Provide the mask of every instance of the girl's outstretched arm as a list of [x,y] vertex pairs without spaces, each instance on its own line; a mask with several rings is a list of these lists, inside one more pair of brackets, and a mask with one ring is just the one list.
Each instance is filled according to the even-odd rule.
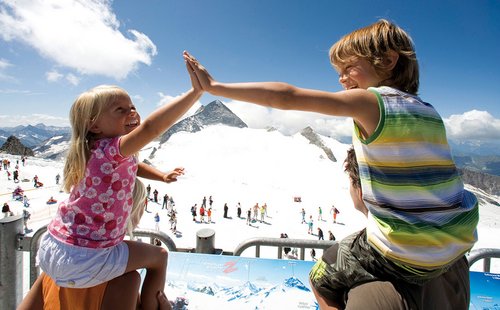
[[314,112],[328,115],[337,116],[352,117],[358,125],[365,136],[371,135],[375,130],[378,124],[380,118],[380,114],[376,95],[364,89],[354,89],[346,91],[332,92],[301,88],[286,83],[278,82],[223,83],[215,80],[201,64],[191,55],[187,52],[184,52],[184,58],[192,68],[202,88],[211,94],[257,104],[268,107],[286,110],[294,110]]
[[168,183],[177,181],[177,177],[184,174],[184,168],[180,167],[176,168],[173,170],[165,173],[152,166],[145,163],[141,162],[138,166],[137,176],[148,179],[158,181],[162,181]]
[[200,98],[203,92],[203,91],[194,72],[190,64],[186,62],[186,66],[189,73],[192,85],[192,89],[159,108],[146,118],[140,125],[140,126],[128,134],[122,137],[120,144],[120,150],[123,156],[129,156],[138,152],[143,147],[168,129],[183,115],[189,110],[196,100]]

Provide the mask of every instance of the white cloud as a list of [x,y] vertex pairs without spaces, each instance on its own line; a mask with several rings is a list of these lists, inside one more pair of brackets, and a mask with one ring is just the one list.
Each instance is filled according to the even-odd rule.
[[15,78],[14,78],[6,73],[7,69],[13,65],[9,62],[9,61],[2,58],[0,58],[0,80],[9,81],[15,81]]
[[490,140],[494,139],[498,140],[500,136],[500,120],[493,117],[489,112],[485,111],[472,110],[459,115],[452,115],[448,118],[444,119],[444,121],[447,131],[448,138],[458,140]]
[[157,104],[157,107],[163,106],[165,104],[171,101],[176,97],[169,95],[167,95],[162,92],[158,92],[159,98],[160,96],[160,100]]
[[[159,98],[160,96],[160,101],[158,102],[157,107],[163,106],[164,105],[181,96],[182,96],[182,94],[177,96],[166,95],[162,92],[158,92]],[[188,117],[192,115],[201,107],[201,104],[198,99],[193,105],[186,113],[183,117],[182,119]]]
[[0,58],[0,70],[2,70],[2,71],[9,67],[10,66],[12,65],[6,60],[2,58]]
[[67,74],[65,78],[66,78],[67,81],[71,84],[75,86],[79,84],[80,78],[75,75],[71,73],[70,73],[68,74]]
[[20,115],[6,115],[2,114],[0,117],[0,123],[2,127],[14,127],[20,125],[26,126],[27,125],[35,125],[41,123],[50,126],[70,127],[69,121],[69,118],[57,117],[50,115],[42,114]]
[[4,0],[0,5],[0,37],[7,41],[15,40],[23,42],[37,50],[43,56],[52,60],[58,64],[75,70],[81,74],[95,74],[109,76],[118,79],[123,79],[141,63],[151,65],[152,57],[157,54],[156,46],[145,34],[133,29],[127,31],[128,38],[119,29],[120,25],[111,7],[111,1],[104,0],[74,1],[44,1],[40,0],[26,1]]
[[261,128],[274,127],[284,134],[289,135],[294,134],[309,126],[322,135],[329,136],[336,138],[344,138],[352,136],[352,118],[328,116],[321,114],[309,112],[272,109],[257,105],[238,101],[231,101],[225,104],[251,128]]
[[46,77],[49,82],[56,82],[60,80],[64,75],[55,70],[51,70],[53,71],[46,72]]
[[[351,118],[337,117],[331,117],[316,113],[297,111],[288,111],[268,108],[253,104],[237,101],[229,101],[226,105],[246,123],[250,128],[266,128],[271,126],[288,135],[297,133],[305,127],[310,126],[318,133],[335,138],[347,138],[352,136],[353,125]],[[473,110],[460,115],[452,115],[448,118],[443,119],[447,130],[447,138],[457,140],[498,140],[500,136],[500,119],[495,119],[489,112],[483,111]]]
[[80,80],[80,78],[74,74],[73,73],[69,73],[65,75],[54,69],[48,72],[46,72],[46,79],[50,82],[56,82],[60,81],[64,78],[66,81],[75,86],[79,84]]
[[0,89],[0,94],[32,94],[32,92],[28,90],[10,89]]
[[140,95],[131,95],[131,97],[134,103],[142,103],[144,102],[144,98]]

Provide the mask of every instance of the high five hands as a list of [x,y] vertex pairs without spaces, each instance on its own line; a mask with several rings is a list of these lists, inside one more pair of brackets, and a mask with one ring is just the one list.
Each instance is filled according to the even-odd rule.
[[[202,90],[209,92],[211,91],[213,87],[216,82],[211,76],[205,68],[197,61],[195,57],[194,57],[186,51],[184,51],[183,56],[185,60],[187,68],[191,77],[191,79],[196,78],[198,83]],[[194,81],[193,86],[194,88]]]

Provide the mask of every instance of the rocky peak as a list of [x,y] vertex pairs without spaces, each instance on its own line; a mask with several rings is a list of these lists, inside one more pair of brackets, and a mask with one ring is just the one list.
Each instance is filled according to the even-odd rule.
[[33,151],[29,148],[23,145],[20,140],[16,137],[12,135],[11,135],[2,146],[0,149],[1,152],[4,152],[13,155],[17,155],[32,156],[34,155]]
[[215,100],[205,106],[200,107],[195,114],[180,121],[174,125],[161,136],[160,143],[164,143],[174,134],[181,131],[196,132],[210,125],[221,124],[234,127],[243,128],[249,127],[244,122],[219,100]]
[[337,162],[337,161],[333,153],[330,148],[326,146],[319,135],[309,126],[308,126],[301,131],[301,135],[308,139],[310,143],[317,146],[323,150],[328,158],[333,162]]
[[500,177],[475,170],[464,168],[458,170],[464,183],[468,184],[481,189],[487,193],[491,195],[500,196]]

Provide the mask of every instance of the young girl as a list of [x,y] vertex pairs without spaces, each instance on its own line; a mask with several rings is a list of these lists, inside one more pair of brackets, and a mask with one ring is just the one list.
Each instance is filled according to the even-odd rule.
[[[350,33],[333,45],[330,50],[330,61],[339,74],[339,81],[345,90],[335,93],[295,87],[285,83],[274,82],[254,83],[222,83],[215,81],[198,61],[187,52],[183,55],[193,67],[202,88],[212,94],[280,109],[308,111],[330,115],[352,117],[354,122],[353,142],[359,165],[363,198],[368,210],[368,225],[364,239],[369,246],[351,255],[358,256],[373,278],[358,279],[370,281],[377,277],[392,281],[404,281],[418,285],[445,272],[450,265],[461,258],[473,246],[477,239],[478,206],[476,196],[465,190],[451,156],[442,119],[432,106],[418,98],[419,75],[417,59],[411,38],[400,28],[384,19]],[[321,294],[341,305],[344,293],[351,288],[345,281],[336,281],[334,289],[324,290],[328,284],[318,281],[323,265],[319,260],[320,268],[315,268],[311,274],[311,281]]]
[[143,147],[167,129],[195,103],[203,93],[190,65],[186,64],[193,88],[183,95],[157,110],[141,123],[140,117],[128,94],[121,88],[114,86],[98,86],[80,95],[71,107],[70,118],[72,126],[72,139],[64,170],[64,189],[70,192],[69,198],[60,204],[56,216],[48,226],[48,234],[42,239],[37,258],[40,266],[59,286],[79,288],[91,287],[140,268],[145,268],[147,272],[142,288],[141,301],[143,309],[158,309],[157,294],[164,289],[167,261],[167,253],[165,249],[144,243],[123,240],[126,230],[126,224],[130,214],[133,202],[133,192],[136,176],[169,183],[176,181],[178,176],[183,174],[183,168],[164,173],[144,163],[139,163],[135,155]]

